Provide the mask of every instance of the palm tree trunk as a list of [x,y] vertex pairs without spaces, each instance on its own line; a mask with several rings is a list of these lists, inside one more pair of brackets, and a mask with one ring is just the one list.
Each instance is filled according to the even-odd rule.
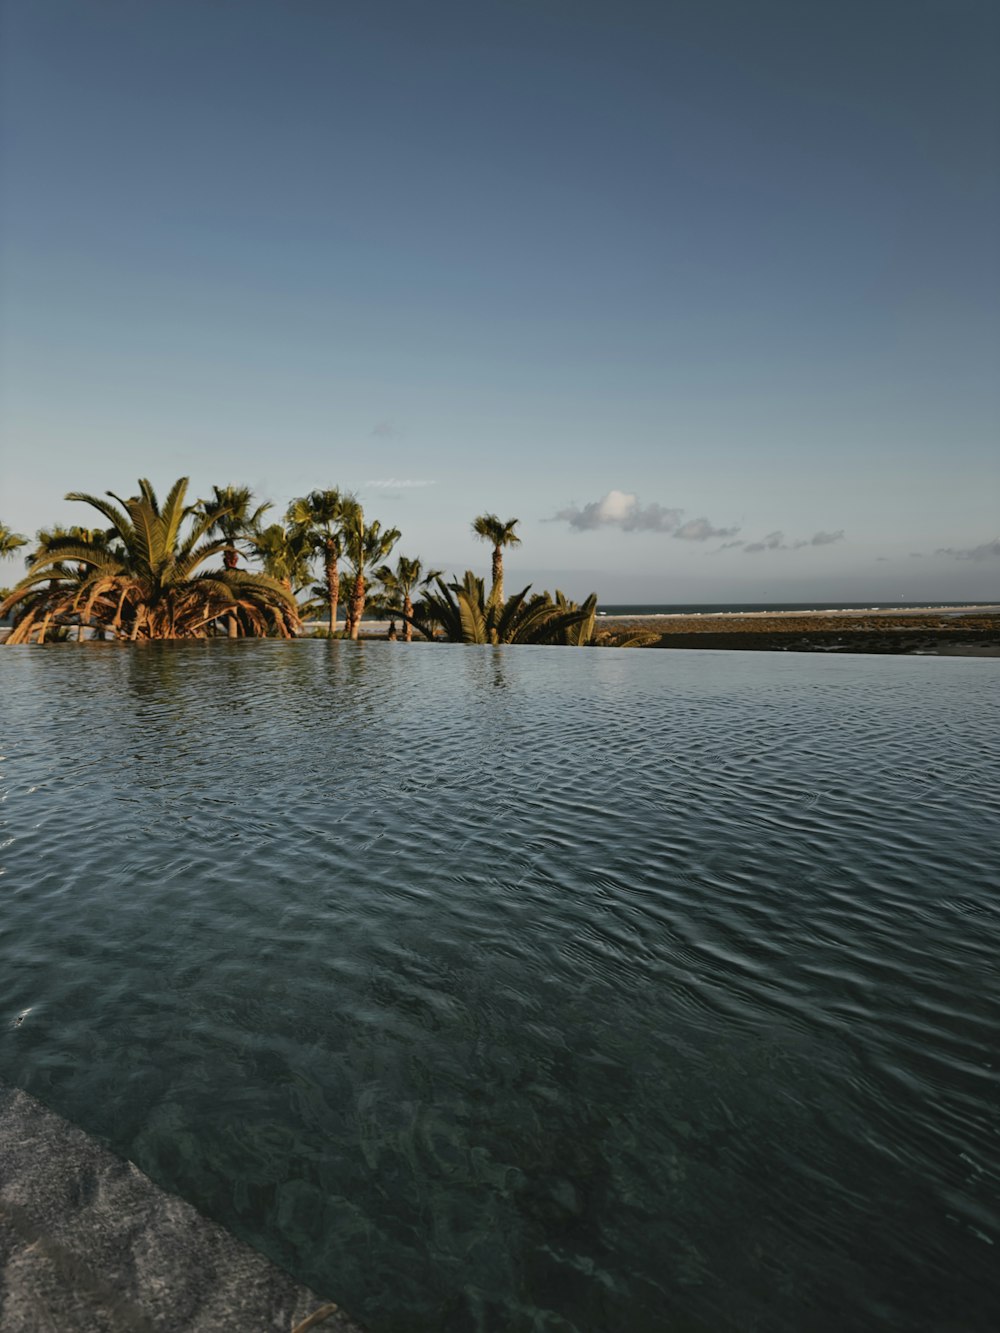
[[[403,606],[404,616],[412,616],[413,612],[413,606],[412,601],[408,593],[404,597]],[[411,642],[413,634],[413,627],[409,620],[406,619],[404,633],[404,642]]]
[[492,566],[493,593],[498,603],[503,604],[503,555],[501,546],[495,546],[493,551]]
[[339,570],[336,558],[328,558],[326,565],[326,578],[328,594],[329,612],[329,633],[331,637],[336,633],[339,593]]
[[351,607],[351,619],[350,636],[353,640],[357,640],[363,615],[365,602],[365,581],[363,573],[359,571],[356,577]]
[[[233,547],[227,547],[223,553],[224,569],[231,570],[238,568],[238,551]],[[236,639],[238,635],[238,623],[235,615],[230,614],[227,618],[227,634],[229,639]]]
[[116,637],[120,637],[123,608],[128,592],[127,587],[122,590],[119,598],[111,627]]

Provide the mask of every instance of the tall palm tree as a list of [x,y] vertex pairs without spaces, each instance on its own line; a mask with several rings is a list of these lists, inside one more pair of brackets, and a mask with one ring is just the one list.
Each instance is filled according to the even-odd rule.
[[350,562],[354,584],[349,605],[347,629],[352,640],[358,638],[366,600],[366,572],[373,568],[386,559],[401,535],[398,529],[390,528],[383,530],[378,519],[366,524],[362,506],[354,500],[350,505],[346,514],[344,528],[346,549]]
[[[214,485],[212,498],[197,501],[196,511],[213,519],[205,535],[222,537],[228,542],[223,552],[224,568],[237,569],[240,552],[237,542],[246,542],[259,527],[264,514],[273,506],[267,501],[252,509],[254,494],[250,487],[222,486]],[[227,617],[227,631],[230,638],[239,637],[239,625],[237,616],[231,612]]]
[[442,576],[443,570],[430,570],[424,575],[420,559],[407,559],[401,555],[397,560],[394,572],[387,564],[375,569],[375,576],[383,585],[391,611],[398,611],[403,615],[405,624],[404,641],[411,642],[413,633],[412,617],[413,613],[412,594],[418,586],[426,586]]
[[479,516],[473,521],[472,528],[474,535],[493,546],[492,567],[492,592],[501,603],[504,599],[503,566],[503,547],[520,545],[521,539],[514,531],[519,519],[511,519],[504,523],[494,514],[487,513]]
[[0,558],[7,556],[28,543],[28,538],[15,532],[2,522],[0,522]]
[[90,504],[107,520],[109,529],[89,535],[46,536],[23,579],[0,607],[0,613],[19,607],[16,623],[7,643],[26,643],[34,632],[42,643],[51,624],[76,620],[130,640],[205,637],[212,622],[234,610],[248,633],[263,634],[272,628],[287,637],[296,622],[295,600],[279,582],[266,576],[233,569],[200,569],[207,560],[224,552],[226,541],[207,538],[212,518],[184,505],[188,478],[180,478],[161,504],[148,480],[139,480],[140,494],[125,501],[110,491],[105,498],[71,491],[65,498]]
[[562,594],[556,594],[562,601],[554,601],[548,592],[529,596],[529,587],[501,602],[493,593],[485,596],[484,581],[467,570],[463,580],[445,584],[440,578],[436,580],[437,592],[426,592],[410,620],[425,635],[432,637],[433,627],[439,625],[448,641],[481,644],[532,643],[582,645],[590,640],[575,632],[582,627],[592,627],[597,605],[597,594],[591,594],[582,605],[567,601]]
[[336,631],[340,584],[339,560],[343,554],[344,542],[344,524],[355,502],[354,497],[342,495],[337,489],[313,490],[306,496],[293,500],[286,514],[287,521],[305,534],[311,549],[322,559],[326,586],[325,597],[328,609],[328,632],[332,637]]
[[214,485],[212,497],[207,500],[198,500],[196,507],[197,511],[213,518],[206,535],[224,537],[227,545],[223,553],[224,566],[228,569],[236,569],[240,552],[237,542],[249,540],[260,526],[262,517],[272,506],[270,502],[264,502],[252,509],[255,497],[251,487],[223,486]]

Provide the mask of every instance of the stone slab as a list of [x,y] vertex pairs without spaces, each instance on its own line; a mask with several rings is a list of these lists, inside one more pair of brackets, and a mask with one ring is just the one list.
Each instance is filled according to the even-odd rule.
[[[180,1199],[162,1190],[132,1163],[123,1159],[22,1091],[0,1084],[0,1328],[5,1333],[274,1333],[289,1333],[328,1302]],[[358,1326],[336,1309],[308,1325],[319,1333],[362,1333]]]

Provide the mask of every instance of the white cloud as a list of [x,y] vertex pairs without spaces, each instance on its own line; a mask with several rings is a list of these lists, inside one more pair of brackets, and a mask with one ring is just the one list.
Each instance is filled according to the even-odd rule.
[[563,521],[576,530],[585,531],[608,527],[617,527],[624,531],[651,531],[669,533],[677,538],[690,541],[703,541],[716,537],[733,535],[738,529],[716,527],[705,517],[681,522],[684,512],[682,507],[667,507],[655,502],[643,506],[635,493],[612,489],[599,500],[580,506],[572,505],[559,511],[550,521]]
[[642,507],[636,494],[612,489],[599,500],[587,504],[582,507],[572,505],[558,512],[551,521],[564,521],[577,530],[591,530],[615,525],[625,531],[637,531],[641,530],[671,532],[678,527],[683,510],[678,508],[667,508],[655,503]]

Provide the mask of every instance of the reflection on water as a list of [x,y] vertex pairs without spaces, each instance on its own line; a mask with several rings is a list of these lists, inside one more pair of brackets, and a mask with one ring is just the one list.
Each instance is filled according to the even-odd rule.
[[997,669],[991,661],[445,647],[320,642],[67,647],[0,652],[6,723],[0,933],[0,1072],[90,1130],[380,1330],[776,1331],[993,1330],[1000,1305],[997,1148],[1000,912],[995,891]]

